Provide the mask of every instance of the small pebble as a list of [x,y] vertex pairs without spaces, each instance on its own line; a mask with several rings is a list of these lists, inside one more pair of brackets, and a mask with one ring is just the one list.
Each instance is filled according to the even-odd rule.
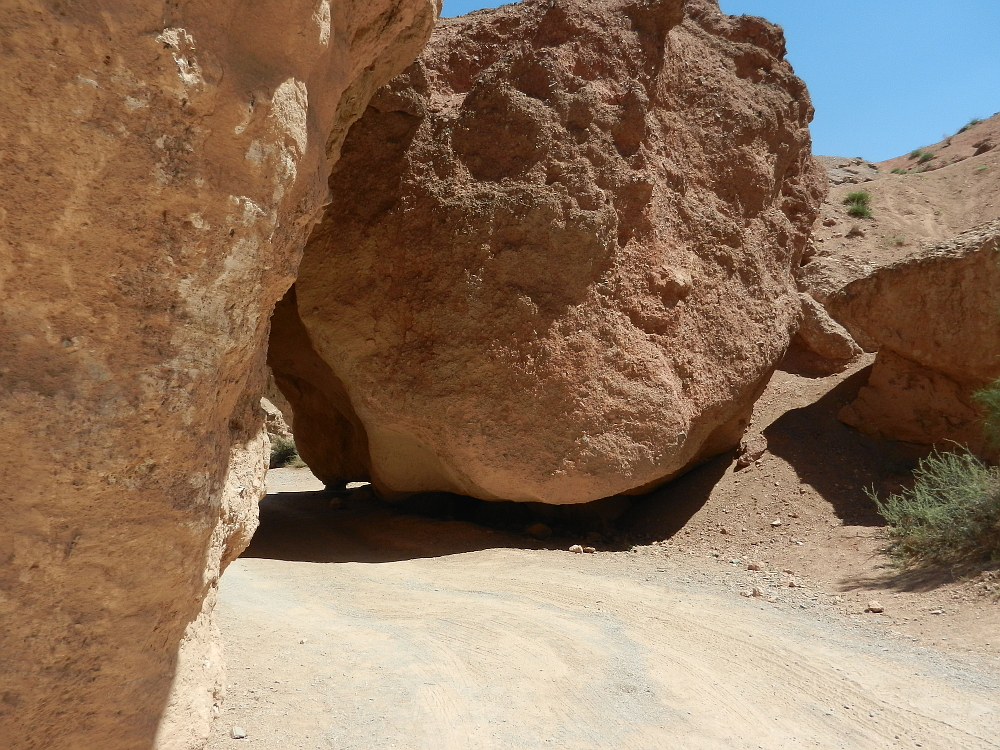
[[241,727],[237,726],[233,726],[231,730],[231,734],[232,738],[237,739],[242,739],[246,738],[246,734],[245,730]]
[[763,594],[762,590],[758,587],[754,587],[752,591],[752,596],[755,597],[763,597],[764,594]]
[[879,614],[884,612],[884,608],[882,604],[876,600],[872,600],[868,602],[865,612]]
[[782,521],[779,519],[775,519],[775,520],[771,522],[771,526],[774,527],[779,527],[782,525]]
[[755,561],[750,561],[747,566],[747,570],[752,571],[762,571],[764,567],[762,563]]
[[591,546],[584,546],[583,548],[583,552],[586,553],[596,553],[596,548],[595,548]]
[[569,547],[569,551],[575,553],[583,553],[584,549],[581,545],[575,544]]

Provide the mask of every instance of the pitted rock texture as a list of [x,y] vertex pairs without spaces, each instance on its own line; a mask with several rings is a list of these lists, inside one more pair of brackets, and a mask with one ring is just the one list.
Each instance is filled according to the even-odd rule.
[[192,2],[52,3],[39,0],[5,0],[0,9],[0,305],[0,405],[6,436],[0,493],[0,743],[6,748],[197,748],[203,744],[211,711],[223,693],[222,664],[214,646],[211,607],[220,570],[248,544],[263,487],[267,445],[260,402],[269,314],[294,277],[299,252],[327,196],[328,162],[373,90],[411,63],[429,34],[438,7],[428,0],[349,1],[291,0]]
[[810,99],[785,60],[781,30],[758,18],[723,16],[714,2],[529,1],[441,21],[421,59],[379,92],[349,135],[330,183],[333,201],[307,247],[287,318],[298,338],[272,336],[272,349],[285,348],[285,369],[271,357],[276,377],[295,409],[294,430],[304,459],[325,482],[369,479],[386,495],[441,489],[486,498],[571,504],[651,487],[739,441],[751,409],[799,323],[800,307],[792,275],[826,183],[809,152]]
[[826,303],[832,314],[869,350],[879,350],[868,384],[862,388],[856,400],[841,411],[839,419],[867,433],[924,444],[958,442],[984,455],[996,455],[987,445],[982,430],[982,413],[970,396],[1000,375],[1000,220],[982,226],[878,270],[865,278],[851,282]]

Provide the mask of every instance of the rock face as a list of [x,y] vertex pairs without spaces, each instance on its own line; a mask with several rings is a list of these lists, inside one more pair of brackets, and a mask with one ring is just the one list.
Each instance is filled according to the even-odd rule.
[[758,18],[723,16],[714,1],[528,0],[440,22],[421,60],[379,92],[349,135],[330,184],[333,201],[307,247],[295,289],[280,306],[271,341],[271,365],[295,412],[294,431],[304,460],[327,482],[369,479],[385,494],[443,489],[488,499],[574,503],[655,486],[698,461],[738,443],[751,408],[798,326],[800,307],[792,275],[825,187],[825,176],[810,158],[808,124],[813,112],[805,87],[785,61],[781,30]]
[[211,713],[222,694],[222,665],[212,637],[211,607],[220,570],[242,550],[253,530],[267,461],[260,400],[263,384],[263,351],[271,308],[292,281],[300,248],[327,196],[328,161],[373,90],[410,63],[429,34],[437,8],[428,0],[290,0],[187,2],[71,3],[7,0],[0,7],[0,101],[0,407],[7,437],[0,488],[0,733],[4,748],[194,748],[202,745]]
[[865,432],[890,438],[928,444],[956,441],[984,454],[987,450],[982,431],[982,415],[970,397],[977,390],[1000,376],[1000,220],[983,226],[874,272],[871,276],[851,283],[828,300],[828,309],[867,350],[879,350],[867,387],[862,388],[856,400],[841,411],[841,420]]
[[823,306],[807,293],[800,293],[799,297],[802,305],[802,322],[794,340],[816,355],[834,371],[843,370],[864,352],[845,328],[832,318]]

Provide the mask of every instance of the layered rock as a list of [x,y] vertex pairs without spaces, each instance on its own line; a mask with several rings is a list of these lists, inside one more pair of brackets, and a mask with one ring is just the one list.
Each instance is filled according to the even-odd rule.
[[825,177],[810,158],[808,124],[813,112],[807,92],[786,61],[782,32],[762,19],[724,16],[713,1],[528,0],[440,22],[421,60],[379,92],[349,135],[330,183],[333,202],[307,247],[295,291],[282,304],[271,341],[271,365],[295,412],[294,430],[303,458],[328,484],[369,478],[384,495],[441,489],[489,499],[574,503],[651,487],[739,441],[751,408],[799,324],[800,306],[791,270],[799,262],[808,230],[825,190]]
[[194,748],[204,743],[207,721],[222,693],[221,663],[212,638],[211,607],[219,572],[246,544],[256,522],[256,500],[262,493],[267,449],[259,400],[263,387],[263,351],[271,308],[292,280],[301,246],[327,195],[328,160],[374,89],[412,61],[429,33],[437,7],[428,0],[329,3],[325,0],[266,0],[249,7],[234,0],[87,4],[10,0],[1,7],[0,162],[0,407],[7,437],[0,488],[0,737],[5,748]]
[[861,389],[856,400],[840,411],[841,420],[867,433],[924,444],[942,444],[952,440],[985,455],[988,451],[982,429],[983,415],[971,395],[1000,375],[1000,221],[995,221],[879,269],[867,277],[850,283],[826,302],[833,316],[845,325],[859,343],[878,354],[867,385]]

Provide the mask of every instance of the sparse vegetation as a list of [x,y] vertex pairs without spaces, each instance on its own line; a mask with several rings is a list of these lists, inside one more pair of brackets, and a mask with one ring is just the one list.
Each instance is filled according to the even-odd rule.
[[981,165],[974,170],[977,174],[985,171],[988,169],[987,165]]
[[[905,563],[924,562],[941,564],[973,566],[1000,561],[1000,466],[991,466],[963,448],[953,452],[934,451],[915,469],[913,487],[882,500],[872,490],[867,492],[888,524],[892,543],[889,551]],[[1000,377],[988,386],[975,393],[974,398],[984,410],[984,433],[990,442],[1000,448]]]
[[892,172],[890,173],[903,175],[908,174],[908,170],[903,169],[897,167],[890,171]]
[[847,213],[851,216],[857,218],[871,218],[873,214],[870,207],[872,196],[866,190],[849,192],[845,197],[844,204],[848,206]]
[[984,422],[984,430],[988,438],[1000,448],[1000,378],[990,385],[974,394],[974,398],[982,407],[986,414]]
[[934,159],[935,155],[933,152],[916,149],[909,154],[909,159],[916,159],[919,164],[924,164]]
[[894,235],[892,236],[888,236],[884,238],[883,242],[886,247],[902,247],[906,245],[907,241],[905,235]]
[[965,125],[959,129],[958,134],[962,133],[968,130],[982,122],[982,119],[978,118],[973,118]]
[[890,551],[904,563],[923,562],[943,564],[980,564],[1000,560],[1000,468],[990,466],[967,451],[941,452],[936,450],[920,463],[914,474],[914,486],[882,500],[872,491],[868,492],[883,517],[888,521],[892,544]]
[[271,446],[269,468],[280,468],[284,467],[299,468],[305,466],[297,451],[294,441],[280,436],[271,437]]

